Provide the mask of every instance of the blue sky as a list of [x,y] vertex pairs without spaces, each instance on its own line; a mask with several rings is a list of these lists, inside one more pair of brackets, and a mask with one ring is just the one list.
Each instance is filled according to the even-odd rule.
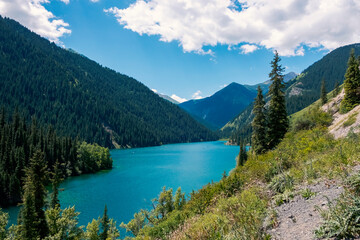
[[[47,2],[43,0],[0,0],[0,14],[13,18],[41,35],[66,47],[74,50],[112,69],[135,78],[150,88],[170,96],[174,94],[185,99],[197,98],[209,96],[231,82],[246,84],[255,84],[267,80],[274,49],[278,49],[282,57],[282,64],[288,72],[293,71],[299,73],[314,62],[318,60],[331,50],[339,46],[355,42],[360,35],[358,27],[350,25],[340,17],[353,15],[359,20],[360,4],[346,7],[349,1],[334,1],[342,3],[340,10],[337,5],[330,4],[325,0],[316,0],[320,6],[314,7],[306,0],[282,0],[274,1],[279,5],[276,9],[270,4],[273,0],[232,1],[228,0],[137,0],[55,0]],[[28,2],[34,5],[23,13],[19,5]],[[349,22],[354,20],[348,17]]]

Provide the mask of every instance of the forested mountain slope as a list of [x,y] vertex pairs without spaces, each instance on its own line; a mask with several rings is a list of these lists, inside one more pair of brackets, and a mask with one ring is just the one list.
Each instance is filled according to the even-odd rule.
[[79,138],[88,142],[95,142],[103,146],[112,147],[135,147],[148,146],[169,143],[208,140],[216,139],[213,133],[193,119],[179,107],[161,98],[141,83],[130,77],[120,74],[93,61],[79,54],[61,48],[25,28],[15,21],[0,17],[0,77],[1,81],[0,96],[0,105],[4,105],[8,112],[12,112],[16,106],[29,122],[31,116],[35,115],[40,125],[52,124],[59,135]]
[[[322,79],[325,79],[326,90],[329,92],[334,89],[337,81],[340,86],[343,82],[348,60],[351,49],[354,49],[356,56],[360,56],[360,44],[353,44],[351,45],[341,47],[334,50],[310,66],[294,79],[287,83],[286,98],[286,102],[288,114],[290,115],[308,106],[320,97],[320,88]],[[250,125],[253,117],[251,113],[252,111],[252,104],[246,108],[235,118],[226,124],[222,129],[222,135],[228,137],[232,134],[248,137],[251,132],[251,127]]]
[[229,120],[233,118],[242,110],[253,101],[254,97],[256,96],[256,92],[248,89],[242,85],[234,82],[217,92],[211,96],[203,99],[195,100],[191,100],[178,105],[184,109],[192,115],[198,118],[202,119],[215,129],[218,129],[225,125]]

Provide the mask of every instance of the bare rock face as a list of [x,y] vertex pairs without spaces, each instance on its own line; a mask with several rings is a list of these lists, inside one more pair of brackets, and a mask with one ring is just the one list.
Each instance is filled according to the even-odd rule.
[[[341,102],[345,95],[344,90],[342,92],[322,107],[322,111],[328,112],[333,115],[333,119],[334,119],[332,123],[329,127],[329,132],[334,135],[335,139],[346,137],[351,131],[355,133],[360,133],[360,105],[356,107],[348,113],[344,114],[340,114],[339,110]],[[352,118],[355,121],[348,121]]]

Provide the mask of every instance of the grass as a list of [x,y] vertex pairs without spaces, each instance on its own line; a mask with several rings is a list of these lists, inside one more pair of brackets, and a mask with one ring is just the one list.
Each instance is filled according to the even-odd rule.
[[343,127],[347,127],[353,125],[356,121],[358,115],[357,111],[356,113],[354,113],[343,123]]

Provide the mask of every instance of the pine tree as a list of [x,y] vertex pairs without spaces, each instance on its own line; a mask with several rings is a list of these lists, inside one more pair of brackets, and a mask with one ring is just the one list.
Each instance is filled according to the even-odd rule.
[[325,84],[325,80],[323,77],[321,84],[321,95],[320,93],[321,105],[322,105],[326,104],[328,100],[327,98],[327,94]]
[[252,135],[251,139],[252,141],[252,148],[256,154],[260,154],[266,151],[267,147],[266,136],[266,124],[265,105],[264,96],[263,98],[262,90],[260,86],[258,86],[258,93],[256,98],[255,101],[253,109],[254,118],[252,122]]
[[243,166],[245,163],[247,159],[246,147],[244,142],[241,138],[240,143],[240,150],[238,158],[238,166]]
[[272,149],[278,145],[284,136],[287,131],[289,123],[288,122],[286,107],[285,102],[285,92],[284,94],[285,85],[283,81],[283,77],[282,73],[284,70],[279,63],[281,59],[280,58],[277,51],[275,51],[275,55],[273,60],[271,63],[272,70],[269,75],[271,81],[271,85],[269,89],[269,94],[271,98],[269,106],[268,127],[268,145],[269,149]]
[[360,103],[359,88],[360,90],[360,76],[359,63],[356,59],[355,56],[354,49],[352,49],[348,62],[348,67],[346,71],[344,84],[345,96],[342,102],[341,103],[341,108],[342,112],[347,112],[351,110],[357,105]]
[[47,171],[46,173],[46,165],[44,161],[44,157],[41,151],[37,150],[34,154],[30,161],[29,167],[26,171],[26,176],[24,188],[23,202],[23,206],[21,219],[21,223],[23,230],[24,238],[30,240],[36,239],[38,238],[42,239],[47,236],[48,232],[48,227],[46,222],[44,209],[45,203],[46,194],[47,192],[44,183],[46,180]]
[[103,217],[102,217],[100,222],[101,222],[102,231],[100,235],[100,240],[105,240],[107,239],[109,234],[110,222],[109,218],[107,214],[107,206],[105,205]]

